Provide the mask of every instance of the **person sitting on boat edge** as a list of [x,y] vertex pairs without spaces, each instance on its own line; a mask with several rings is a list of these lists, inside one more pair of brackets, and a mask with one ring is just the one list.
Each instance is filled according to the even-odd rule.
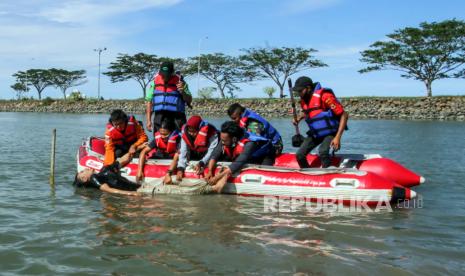
[[307,160],[307,155],[313,149],[319,145],[319,155],[323,169],[331,165],[331,160],[329,152],[331,147],[336,151],[340,149],[341,145],[341,138],[343,133],[347,126],[348,114],[344,109],[342,105],[336,98],[334,93],[331,89],[321,87],[319,82],[313,83],[312,79],[304,76],[297,79],[292,90],[299,93],[302,113],[296,120],[293,120],[293,124],[297,124],[304,118],[309,128],[308,135],[303,142],[296,154],[296,157],[299,164],[300,168],[309,168],[310,166]]
[[181,135],[176,129],[174,122],[165,118],[162,122],[160,127],[154,135],[154,139],[149,143],[145,144],[141,151],[139,156],[139,160],[138,171],[136,176],[136,180],[138,183],[143,180],[144,176],[144,170],[146,159],[168,159],[173,160],[165,176],[165,182],[171,182],[171,172],[175,169],[179,154],[178,155],[178,151],[180,146]]
[[109,121],[106,126],[105,139],[105,150],[104,165],[112,165],[116,158],[120,157],[127,153],[132,158],[138,149],[139,146],[148,141],[148,138],[139,122],[135,118],[134,116],[128,116],[125,112],[120,109],[112,110]]
[[179,160],[177,166],[177,180],[181,181],[189,160],[200,160],[195,167],[195,172],[199,175],[203,173],[204,168],[208,163],[213,151],[219,143],[219,132],[213,125],[203,120],[198,114],[190,117],[186,124],[182,128],[182,136],[181,145],[179,153]]
[[86,168],[76,174],[73,184],[75,187],[96,188],[104,192],[134,196],[140,195],[136,190],[141,186],[136,183],[134,183],[125,178],[120,175],[120,168],[128,164],[132,158],[129,153],[127,153],[117,161],[110,165],[104,166],[97,174],[94,169]]
[[[215,148],[208,166],[208,171],[205,177],[210,184],[213,185],[213,190],[219,193],[221,192],[228,178],[235,173],[239,171],[248,163],[266,165],[273,165],[275,156],[273,152],[274,150],[270,140],[246,131],[233,121],[228,121],[222,124],[220,138],[222,143],[217,147]],[[232,163],[215,176],[213,176],[217,161],[232,161]]]
[[283,149],[283,143],[282,138],[279,132],[266,120],[258,114],[251,110],[244,107],[238,103],[234,103],[228,108],[227,112],[229,117],[247,131],[251,132],[264,137],[271,140],[272,143],[275,150],[275,155],[277,156],[281,154]]
[[[186,117],[185,108],[187,104],[189,107],[192,101],[192,96],[187,85],[182,76],[174,71],[174,63],[167,61],[161,64],[158,74],[155,75],[152,83],[146,96],[146,112],[147,130],[156,132],[160,126],[162,121],[166,118],[175,122],[177,130],[181,130],[181,128],[186,122]],[[152,122],[152,114],[155,113],[153,117],[153,125]]]

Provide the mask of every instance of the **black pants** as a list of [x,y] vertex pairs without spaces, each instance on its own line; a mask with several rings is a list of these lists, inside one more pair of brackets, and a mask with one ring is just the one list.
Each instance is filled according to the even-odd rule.
[[126,144],[121,144],[123,145],[115,145],[115,158],[119,158],[121,157],[129,151],[130,145]]
[[309,153],[316,147],[319,145],[319,154],[321,162],[323,168],[329,167],[331,163],[331,159],[329,153],[331,141],[332,141],[334,137],[333,135],[329,135],[322,138],[315,138],[309,135],[303,142],[296,154],[296,157],[299,164],[300,168],[309,168],[310,166],[306,158]]
[[153,120],[153,128],[154,134],[161,126],[161,124],[164,119],[172,120],[175,124],[178,131],[180,131],[182,127],[186,122],[187,121],[185,113],[179,112],[167,111],[163,110],[161,111],[155,111],[155,114]]
[[272,150],[270,150],[270,153],[266,155],[266,156],[259,159],[256,164],[266,165],[269,166],[273,166],[275,162],[276,156],[276,152],[274,146]]

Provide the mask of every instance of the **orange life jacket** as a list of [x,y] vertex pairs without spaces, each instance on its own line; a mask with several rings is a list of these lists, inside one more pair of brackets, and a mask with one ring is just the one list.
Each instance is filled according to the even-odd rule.
[[157,146],[158,149],[162,151],[170,154],[174,154],[177,150],[177,140],[179,136],[178,132],[174,131],[173,131],[168,138],[167,143],[165,141],[161,136],[160,132],[156,132],[155,137],[155,142]]
[[156,148],[152,149],[147,155],[148,157],[149,158],[158,152],[160,152],[163,156],[163,154],[167,154],[169,157],[173,157],[177,150],[177,145],[179,134],[177,131],[173,131],[168,138],[167,142],[166,143],[159,132],[155,133],[154,141],[155,139]]
[[114,144],[117,145],[130,144],[134,143],[137,139],[136,126],[138,123],[135,118],[134,116],[130,116],[127,122],[126,123],[126,127],[124,131],[125,132],[121,132],[111,124],[111,122],[107,123],[106,127],[107,131],[107,134]]
[[259,146],[251,155],[252,158],[259,158],[269,154],[272,149],[272,145],[271,140],[255,134],[254,133],[246,132],[242,139],[233,147],[227,147],[223,146],[223,152],[232,162],[244,151],[245,145],[249,142],[257,142]]
[[160,91],[163,92],[170,92],[177,91],[177,84],[180,80],[180,77],[177,75],[172,75],[166,84],[166,86],[162,75],[158,74],[154,77],[154,90]]
[[188,136],[186,126],[185,124],[182,128],[182,137],[186,144],[189,148],[191,150],[200,153],[206,152],[208,150],[210,138],[216,134],[217,134],[217,132],[216,128],[212,125],[204,121],[202,121],[200,125],[200,129],[195,139],[194,143],[192,143]]
[[239,142],[236,143],[235,147],[228,147],[224,146],[223,149],[223,153],[232,161],[236,159],[243,151],[246,143],[248,143],[250,140],[246,138],[244,138],[239,141]]

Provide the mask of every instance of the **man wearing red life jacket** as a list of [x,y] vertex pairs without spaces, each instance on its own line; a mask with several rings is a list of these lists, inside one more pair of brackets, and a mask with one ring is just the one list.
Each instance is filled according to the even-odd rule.
[[[166,118],[174,121],[178,130],[186,123],[186,116],[185,109],[186,105],[190,105],[192,101],[192,97],[186,84],[181,75],[175,74],[173,62],[163,62],[158,73],[154,78],[151,88],[146,96],[146,112],[147,130],[152,132],[152,128],[156,132],[160,126],[162,121]],[[152,114],[155,113],[153,117],[153,125],[152,122]]]
[[190,118],[182,128],[182,138],[179,156],[179,160],[177,166],[177,179],[178,181],[182,180],[184,170],[187,166],[188,161],[193,160],[200,160],[195,167],[196,174],[201,174],[205,166],[209,161],[213,150],[217,147],[219,139],[218,130],[211,124],[205,121],[199,116],[194,115]]
[[[221,132],[220,136],[221,144],[215,148],[208,166],[208,172],[205,177],[212,187],[213,191],[220,193],[221,192],[229,177],[239,171],[248,163],[255,164],[268,165],[270,166],[274,164],[274,149],[271,140],[246,131],[233,121],[227,121],[221,127]],[[217,161],[228,161],[232,163],[218,174],[213,176]]]
[[112,111],[108,124],[107,122],[105,137],[105,152],[104,165],[110,165],[114,163],[115,159],[121,157],[128,152],[131,158],[132,158],[139,146],[148,141],[148,138],[143,129],[133,115],[129,117],[126,113],[119,109]]
[[306,158],[309,152],[319,145],[319,155],[323,169],[331,165],[331,161],[329,153],[330,147],[336,151],[340,149],[341,143],[341,137],[347,125],[348,113],[344,111],[343,107],[337,99],[331,89],[322,88],[319,82],[314,83],[310,78],[305,76],[297,79],[292,91],[298,92],[301,99],[300,103],[302,110],[302,114],[292,123],[297,124],[304,118],[309,128],[308,136],[304,141],[297,152],[296,157],[300,167],[305,168],[310,167]]
[[138,171],[136,175],[136,181],[139,182],[143,180],[144,176],[144,170],[146,159],[150,158],[157,159],[171,159],[172,162],[165,176],[164,182],[167,183],[171,182],[171,172],[175,169],[179,154],[177,153],[179,149],[181,137],[180,133],[176,129],[174,122],[166,119],[162,121],[160,128],[156,132],[153,140],[149,143],[144,146],[139,156],[139,162]]

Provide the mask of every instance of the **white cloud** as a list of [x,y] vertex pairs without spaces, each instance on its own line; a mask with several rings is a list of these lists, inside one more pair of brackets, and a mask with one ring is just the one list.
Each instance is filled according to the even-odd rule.
[[318,56],[325,57],[335,57],[348,56],[357,55],[362,51],[368,48],[368,45],[353,45],[355,46],[337,47],[327,47],[319,48],[319,50],[317,53]]
[[56,2],[58,5],[41,10],[38,15],[53,21],[61,23],[79,23],[84,24],[91,23],[102,20],[106,18],[116,16],[120,14],[133,12],[147,9],[172,6],[180,2],[180,0],[133,0],[129,1],[125,0],[97,1],[69,0],[71,1],[64,1]]
[[60,1],[52,0],[17,0],[0,2],[0,60],[2,64],[0,80],[0,93],[9,89],[9,85],[14,81],[11,76],[14,72],[31,68],[46,68],[55,67],[69,69],[85,69],[89,71],[95,70],[97,66],[97,55],[92,49],[99,47],[106,47],[110,49],[102,55],[102,65],[104,66],[115,57],[118,52],[132,52],[124,43],[125,37],[148,28],[155,28],[165,22],[158,22],[156,18],[151,20],[148,26],[146,18],[140,18],[132,13],[154,9],[160,9],[178,4],[183,0],[109,0],[105,1],[89,0],[64,0]]

